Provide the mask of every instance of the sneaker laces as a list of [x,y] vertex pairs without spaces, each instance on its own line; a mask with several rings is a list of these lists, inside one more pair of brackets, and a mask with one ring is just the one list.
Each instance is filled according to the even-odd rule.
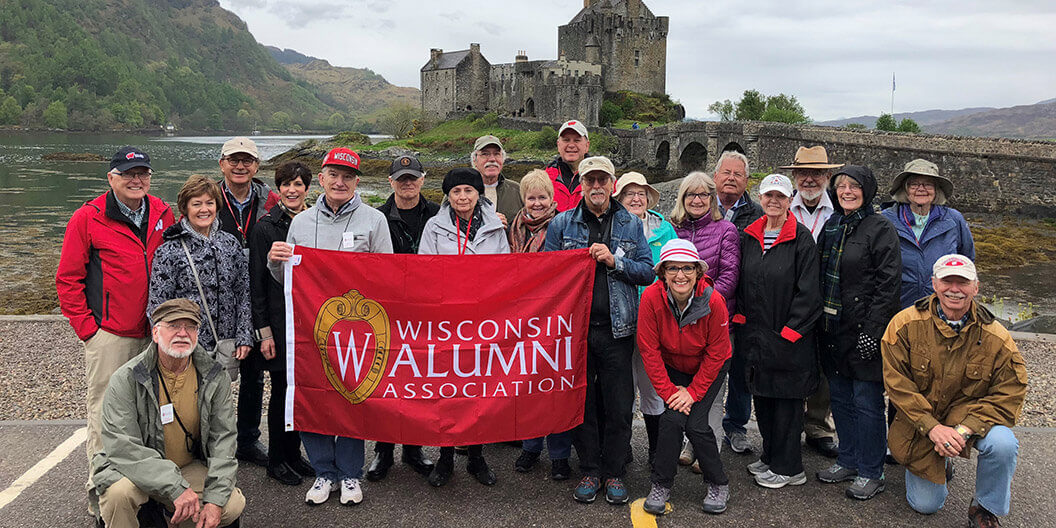
[[592,488],[596,488],[600,487],[600,481],[598,477],[586,476],[581,481],[578,487],[582,487],[587,486]]
[[722,486],[709,484],[708,489],[706,500],[713,500],[718,501],[721,499],[722,491]]
[[845,468],[839,464],[838,463],[834,463],[826,470],[830,473],[838,473],[844,470]]
[[358,488],[359,484],[358,479],[352,478],[347,478],[342,480],[342,485],[349,488],[354,489]]
[[606,486],[618,490],[623,490],[624,486],[621,480],[616,478],[612,478],[606,482]]
[[653,485],[650,492],[648,499],[651,502],[666,501],[667,492],[668,492],[667,488],[657,485]]
[[325,478],[320,477],[316,479],[313,485],[312,490],[321,490],[325,488],[329,488],[332,482]]
[[855,478],[853,485],[855,487],[863,488],[872,480],[861,476]]

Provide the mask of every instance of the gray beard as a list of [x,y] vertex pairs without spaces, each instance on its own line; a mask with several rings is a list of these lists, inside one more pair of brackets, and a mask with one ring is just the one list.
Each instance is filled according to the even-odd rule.
[[812,201],[820,199],[824,191],[823,189],[820,189],[816,191],[809,191],[801,190],[800,193],[802,194],[803,200],[808,201]]
[[193,346],[185,352],[177,352],[165,345],[158,343],[158,347],[160,352],[170,357],[177,359],[182,359],[190,356],[193,352],[194,348]]

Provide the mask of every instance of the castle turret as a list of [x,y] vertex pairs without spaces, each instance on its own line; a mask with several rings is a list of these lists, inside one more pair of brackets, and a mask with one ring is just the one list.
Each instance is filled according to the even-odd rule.
[[591,34],[585,46],[585,60],[590,63],[599,64],[600,62],[600,45],[595,35]]

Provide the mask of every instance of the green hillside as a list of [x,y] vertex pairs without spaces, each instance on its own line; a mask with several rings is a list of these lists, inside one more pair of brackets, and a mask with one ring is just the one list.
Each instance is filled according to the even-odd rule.
[[264,129],[325,129],[335,109],[315,96],[312,85],[296,79],[257,42],[237,16],[221,8],[215,0],[0,0],[0,124],[87,130],[151,128],[172,122],[183,130],[248,130],[255,126]]

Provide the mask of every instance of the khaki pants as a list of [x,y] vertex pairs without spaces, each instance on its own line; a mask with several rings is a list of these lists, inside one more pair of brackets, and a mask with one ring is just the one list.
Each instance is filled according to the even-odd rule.
[[111,376],[122,365],[146,349],[151,341],[149,338],[135,338],[116,336],[101,329],[84,343],[87,386],[87,433],[86,448],[89,465],[94,454],[102,450],[101,435],[101,410],[104,394]]
[[835,430],[830,410],[830,395],[828,381],[823,372],[820,376],[818,389],[812,396],[807,398],[803,420],[803,430],[807,438],[835,438]]
[[[107,489],[100,499],[100,507],[102,518],[108,528],[138,527],[137,513],[142,505],[148,501],[150,497],[138,488],[127,478],[122,478]],[[247,502],[240,489],[235,488],[229,498],[227,504],[222,506],[220,526],[227,526],[236,520],[242,513]],[[196,460],[181,468],[181,473],[195,492],[201,494],[209,470]],[[170,511],[174,510],[172,502],[166,498],[154,497]],[[194,521],[189,519],[180,525],[194,527]]]

